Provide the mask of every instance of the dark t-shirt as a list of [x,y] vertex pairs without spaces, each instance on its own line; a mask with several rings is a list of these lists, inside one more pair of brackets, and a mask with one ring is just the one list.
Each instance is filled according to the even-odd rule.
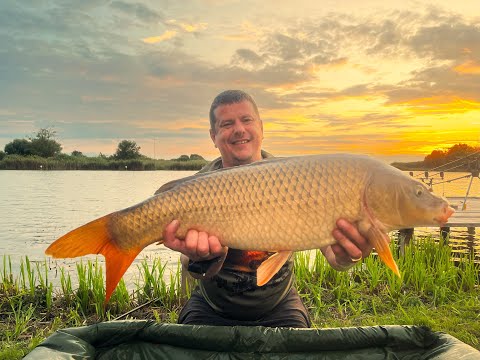
[[249,320],[255,320],[271,310],[285,297],[292,286],[293,278],[293,262],[291,258],[268,283],[261,287],[256,286],[256,270],[261,262],[273,253],[248,251],[229,249],[225,262],[219,272],[211,278],[199,281],[199,291],[214,310],[229,318]]

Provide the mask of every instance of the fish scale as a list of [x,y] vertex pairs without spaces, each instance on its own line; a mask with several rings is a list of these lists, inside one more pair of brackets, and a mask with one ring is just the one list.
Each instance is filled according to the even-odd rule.
[[[178,219],[180,224],[176,236],[183,239],[190,228],[217,236],[223,245],[234,249],[286,252],[319,248],[336,243],[332,233],[338,219],[343,218],[357,225],[358,230],[376,249],[382,260],[398,274],[398,270],[390,251],[387,231],[408,227],[437,225],[446,222],[453,211],[445,200],[429,192],[424,185],[389,165],[369,157],[349,154],[334,155],[318,155],[266,160],[246,165],[196,175],[165,185],[166,190],[139,204],[103,217],[73,230],[56,241],[45,252],[56,257],[74,257],[98,252],[105,256],[107,267],[107,300],[121,277],[133,260],[144,247],[155,242],[162,242],[163,231],[172,220]],[[263,285],[278,267],[277,261],[284,261],[288,257],[284,255],[270,258],[258,268],[257,280]]]

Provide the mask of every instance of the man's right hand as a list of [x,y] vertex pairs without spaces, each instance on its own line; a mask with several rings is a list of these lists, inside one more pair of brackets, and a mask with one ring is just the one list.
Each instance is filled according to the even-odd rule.
[[178,251],[193,261],[204,261],[226,255],[229,248],[222,246],[217,236],[210,235],[205,232],[193,229],[189,229],[184,239],[178,239],[175,234],[180,225],[179,220],[173,220],[165,229],[163,239],[164,240],[163,244],[167,247],[175,251]]

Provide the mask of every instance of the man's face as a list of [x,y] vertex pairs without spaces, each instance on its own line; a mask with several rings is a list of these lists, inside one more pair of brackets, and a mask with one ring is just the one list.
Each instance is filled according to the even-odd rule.
[[214,112],[216,121],[215,128],[210,130],[210,135],[214,143],[220,151],[222,157],[223,167],[228,167],[246,164],[263,159],[261,158],[261,146],[263,138],[263,125],[260,119],[256,113],[252,104],[248,100],[243,102],[217,106]]

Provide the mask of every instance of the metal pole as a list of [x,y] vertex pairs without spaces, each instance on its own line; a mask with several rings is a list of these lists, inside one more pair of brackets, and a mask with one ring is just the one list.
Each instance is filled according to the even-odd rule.
[[468,187],[467,192],[465,196],[465,198],[463,203],[462,210],[466,210],[466,205],[467,197],[468,197],[471,186],[473,180],[473,176],[471,176],[471,179]]

